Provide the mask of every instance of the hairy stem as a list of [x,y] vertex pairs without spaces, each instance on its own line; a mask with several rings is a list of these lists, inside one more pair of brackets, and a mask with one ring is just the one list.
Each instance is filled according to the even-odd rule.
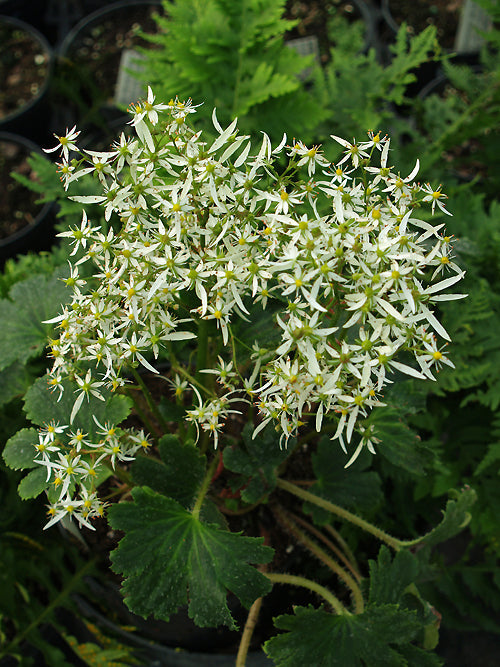
[[263,596],[255,600],[250,608],[240,641],[236,660],[235,667],[245,667],[248,652],[252,635],[259,615],[263,600]]
[[267,578],[273,583],[286,584],[303,587],[308,589],[319,595],[340,615],[352,615],[338,599],[329,590],[313,581],[301,576],[285,574],[268,573],[264,573]]
[[364,609],[364,600],[360,589],[356,581],[332,558],[315,542],[311,539],[301,530],[297,526],[288,513],[281,508],[274,508],[274,512],[280,522],[288,530],[312,553],[338,576],[351,591],[356,614],[362,613]]
[[149,390],[141,376],[136,369],[132,368],[132,373],[137,383],[140,387],[146,401],[151,412],[157,420],[164,432],[168,432],[168,425],[166,421],[160,412]]
[[323,542],[344,564],[345,566],[351,573],[358,583],[360,582],[362,578],[358,571],[353,566],[348,557],[319,530],[307,520],[290,512],[287,514],[289,514],[293,521],[304,527],[317,538]]
[[334,537],[334,538],[338,543],[354,569],[359,572],[359,566],[356,558],[346,542],[342,537],[338,531],[330,525],[328,524],[323,527]]
[[277,479],[277,485],[278,487],[289,492],[302,499],[313,503],[349,522],[356,525],[393,548],[398,551],[405,543],[383,531],[372,524],[352,513],[291,483],[282,479]]
[[191,512],[194,518],[198,519],[203,502],[208,491],[210,485],[218,463],[218,458],[215,456],[208,467],[206,472],[205,477],[201,485],[193,508]]

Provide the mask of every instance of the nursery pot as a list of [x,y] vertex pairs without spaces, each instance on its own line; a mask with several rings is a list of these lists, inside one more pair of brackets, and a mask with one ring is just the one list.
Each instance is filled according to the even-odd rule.
[[[162,12],[161,0],[123,0],[95,11],[77,23],[66,36],[60,47],[58,55],[57,69],[60,92],[65,99],[71,100],[70,118],[59,122],[61,126],[76,123],[103,127],[107,121],[124,115],[123,110],[118,108],[116,95],[117,85],[120,73],[123,69],[122,58],[139,47],[148,47],[149,43],[140,36],[140,32],[154,32],[158,29],[152,15]],[[145,87],[130,77],[131,92],[124,106],[135,101],[145,92]]]
[[363,51],[367,51],[370,47],[374,45],[376,28],[375,13],[370,5],[363,0],[327,0],[320,3],[287,3],[287,11],[284,18],[299,22],[287,35],[286,39],[288,46],[294,48],[302,55],[314,55],[323,62],[328,59],[331,46],[335,39],[335,34],[328,26],[333,16],[339,16],[349,22],[364,22],[364,42]]
[[30,191],[22,184],[17,182],[12,176],[12,172],[20,174],[27,178],[33,178],[33,171],[28,162],[29,155],[34,152],[42,153],[40,148],[24,137],[0,131],[0,190],[2,194],[0,201],[0,264],[10,257],[29,251],[47,250],[51,247],[54,237],[54,215],[53,204],[49,203],[41,204],[37,202],[39,195]]
[[453,49],[460,19],[460,3],[449,3],[417,2],[413,0],[382,0],[382,16],[388,28],[388,32],[394,35],[398,32],[403,22],[406,23],[409,34],[418,34],[430,25],[435,25],[437,32],[437,36],[440,46],[448,50]]
[[[150,667],[160,667],[164,665],[171,667],[233,667],[237,655],[229,647],[237,645],[239,633],[223,628],[201,628],[196,626],[188,616],[187,608],[182,608],[167,622],[150,619],[146,620],[130,612],[126,607],[118,590],[109,583],[105,585],[89,577],[87,584],[92,597],[99,600],[100,609],[93,603],[79,595],[73,596],[81,616],[106,632],[110,632],[126,645],[132,647],[143,665]],[[273,663],[265,654],[263,649],[248,652],[246,663],[247,667],[270,667]],[[232,606],[230,598],[228,606]],[[127,628],[134,628],[133,632]]]
[[0,0],[0,15],[10,17],[21,20],[36,28],[45,34],[46,22],[45,24],[47,5],[52,0]]
[[0,16],[0,79],[2,83],[0,89],[0,131],[16,132],[34,141],[41,142],[48,140],[48,130],[51,112],[47,97],[53,62],[52,51],[47,41],[36,29],[20,20],[5,16]]
[[376,33],[376,20],[374,11],[371,5],[363,0],[353,0],[349,4],[354,7],[354,11],[353,15],[364,22],[364,43],[363,52],[368,52],[368,50],[376,45],[377,38]]

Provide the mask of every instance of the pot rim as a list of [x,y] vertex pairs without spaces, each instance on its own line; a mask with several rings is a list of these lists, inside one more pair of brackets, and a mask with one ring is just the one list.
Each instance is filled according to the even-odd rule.
[[48,41],[42,33],[30,24],[16,18],[0,14],[0,23],[7,23],[13,25],[34,37],[37,42],[41,45],[44,51],[48,55],[47,71],[39,90],[36,95],[20,107],[6,115],[0,118],[0,130],[9,124],[15,119],[20,118],[25,114],[29,113],[47,92],[53,72],[54,60],[54,52]]
[[[26,225],[14,233],[0,240],[0,250],[7,249],[10,244],[13,244],[29,235],[45,218],[54,205],[54,202],[45,202],[35,217],[33,224]],[[35,152],[43,156],[43,151],[38,145],[21,135],[5,131],[0,131],[0,142],[21,144],[31,153]]]
[[156,6],[162,9],[163,5],[162,0],[120,0],[96,10],[84,17],[74,25],[64,38],[57,49],[57,56],[61,58],[66,58],[73,42],[80,32],[90,24],[117,10],[124,9],[128,7],[133,8],[144,6]]

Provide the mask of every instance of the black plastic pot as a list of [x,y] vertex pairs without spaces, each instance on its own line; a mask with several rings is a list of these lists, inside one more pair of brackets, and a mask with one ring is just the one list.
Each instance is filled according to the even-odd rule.
[[[417,2],[409,0],[407,6],[403,4],[402,0],[382,0],[381,5],[382,15],[388,27],[396,35],[403,21],[407,24],[410,34],[422,32],[428,25],[436,25],[440,45],[449,51],[454,49],[455,36],[458,29],[460,15],[458,4],[455,10],[450,9],[445,18],[438,7],[434,7],[432,3]],[[456,23],[454,29],[452,23]],[[449,7],[452,8],[452,2]],[[450,35],[450,27],[452,30]]]
[[363,0],[353,0],[352,4],[356,9],[365,25],[364,46],[363,52],[367,52],[371,48],[375,47],[377,43],[377,38],[376,15],[372,7]]
[[[350,20],[362,21],[364,25],[364,44],[361,52],[366,52],[371,48],[375,48],[377,41],[377,29],[376,25],[377,19],[377,13],[369,2],[362,0],[352,0],[346,4],[342,15]],[[335,35],[332,35],[333,41],[335,41]]]
[[121,0],[92,13],[80,21],[71,29],[62,42],[58,51],[57,66],[57,78],[60,96],[71,103],[66,105],[67,119],[62,118],[58,125],[69,125],[75,122],[80,124],[101,126],[123,114],[123,110],[118,110],[115,101],[115,91],[119,73],[121,60],[124,51],[135,47],[137,39],[134,35],[134,26],[147,32],[149,28],[156,27],[150,15],[149,8],[158,13],[162,11],[162,0]]
[[0,0],[0,14],[23,21],[34,27],[44,34],[46,25],[45,22],[47,6],[50,0]]
[[48,93],[53,67],[53,51],[44,36],[30,25],[17,19],[0,15],[0,78],[2,87],[0,93],[0,131],[18,133],[38,143],[43,143],[48,140],[51,115],[51,109],[48,98]]
[[[55,212],[53,203],[39,204],[35,202],[39,196],[34,193],[29,193],[27,189],[10,177],[2,192],[2,200],[0,208],[0,223],[4,236],[0,238],[0,266],[4,263],[6,259],[28,251],[49,250],[54,241],[54,230]],[[0,172],[4,179],[11,170],[11,164],[18,163],[23,171],[27,170],[26,158],[33,152],[43,153],[39,147],[24,137],[0,131]],[[31,213],[28,208],[24,210],[16,206],[16,201],[21,200],[24,204],[30,196],[34,207]],[[16,190],[20,193],[16,198],[13,194]],[[7,149],[7,158],[3,157]],[[29,177],[29,172],[24,175]]]
[[[100,611],[95,604],[80,595],[73,596],[81,616],[116,637],[128,646],[135,647],[135,651],[142,664],[151,667],[233,667],[236,657],[235,653],[228,648],[237,644],[239,633],[227,629],[201,628],[194,625],[187,613],[187,609],[182,609],[167,622],[151,619],[146,620],[130,612],[125,606],[118,590],[109,583],[105,586],[89,577],[86,581],[91,598],[97,599],[105,611]],[[270,667],[273,663],[265,654],[263,650],[253,650],[248,653],[246,663],[247,667]],[[128,627],[134,627],[134,632],[127,630]]]

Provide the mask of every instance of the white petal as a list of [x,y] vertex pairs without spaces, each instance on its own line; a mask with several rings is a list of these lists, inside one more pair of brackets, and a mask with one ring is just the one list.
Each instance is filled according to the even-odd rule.
[[390,364],[392,366],[404,373],[411,376],[421,379],[425,380],[426,376],[420,372],[413,368],[402,363],[395,361],[391,361]]
[[456,275],[446,279],[426,289],[426,294],[431,294],[440,291],[449,287],[457,282],[462,279],[466,272],[464,271]]

